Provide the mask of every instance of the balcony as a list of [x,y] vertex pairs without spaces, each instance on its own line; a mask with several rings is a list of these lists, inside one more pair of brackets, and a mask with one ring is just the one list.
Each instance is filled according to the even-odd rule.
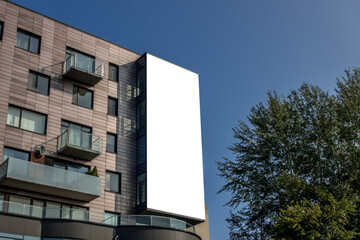
[[73,52],[75,53],[67,53],[67,57],[64,63],[64,71],[63,75],[66,77],[74,80],[88,85],[93,86],[99,82],[104,76],[105,67],[103,63],[85,55],[79,53]]
[[14,214],[19,215],[42,219],[59,219],[81,221],[117,227],[131,226],[146,227],[158,227],[168,229],[174,229],[194,233],[196,232],[195,227],[187,222],[174,218],[151,215],[121,215],[111,214],[111,217],[107,214],[80,209],[66,208],[48,208],[36,206],[1,200],[0,201],[0,213]]
[[92,176],[81,173],[66,170],[44,165],[13,158],[9,158],[0,165],[0,185],[41,193],[84,201],[90,201],[100,196],[101,188],[101,181],[99,177]]
[[97,156],[101,154],[102,148],[102,138],[88,133],[73,129],[69,128],[63,132],[58,138],[58,150],[57,148],[58,153],[64,155],[85,160],[91,160]]

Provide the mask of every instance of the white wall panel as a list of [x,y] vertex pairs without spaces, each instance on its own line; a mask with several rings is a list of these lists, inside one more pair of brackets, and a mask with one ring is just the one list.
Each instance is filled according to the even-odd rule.
[[192,218],[205,220],[204,199],[203,169],[202,154],[200,109],[199,90],[199,79],[197,74],[161,59],[147,53],[147,87],[146,94],[147,98],[146,102],[147,106],[147,208],[170,213],[182,215]]

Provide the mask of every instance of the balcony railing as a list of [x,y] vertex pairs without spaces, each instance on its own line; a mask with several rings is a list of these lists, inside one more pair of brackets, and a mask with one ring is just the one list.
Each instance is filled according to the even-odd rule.
[[90,201],[101,195],[101,181],[99,177],[97,177],[81,173],[58,168],[13,158],[9,158],[0,165],[0,184],[3,185],[20,189],[63,197],[71,198],[83,201]]
[[113,226],[150,226],[181,230],[195,233],[195,227],[187,222],[173,218],[149,215],[117,215],[109,216],[103,213],[91,212],[87,210],[67,208],[46,208],[0,200],[0,213],[3,212],[10,214],[22,215],[42,219],[66,219],[78,221],[84,221]]
[[67,53],[67,57],[64,63],[64,76],[68,77],[80,82],[93,86],[98,82],[104,77],[105,68],[104,63],[79,53]]
[[60,154],[67,155],[76,158],[80,158],[86,160],[90,160],[101,154],[102,150],[102,138],[98,136],[92,135],[92,134],[69,128],[63,132],[58,138],[58,144],[57,142],[58,149],[57,149]]

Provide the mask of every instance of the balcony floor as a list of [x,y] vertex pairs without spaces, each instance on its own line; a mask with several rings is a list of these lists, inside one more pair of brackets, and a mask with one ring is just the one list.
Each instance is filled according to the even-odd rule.
[[82,83],[92,86],[96,85],[102,78],[102,77],[96,74],[91,73],[83,70],[79,68],[71,67],[68,71],[64,73],[65,78],[66,77]]
[[94,151],[88,150],[78,147],[70,145],[66,145],[58,151],[59,154],[69,156],[75,158],[81,159],[89,161],[101,154],[99,153]]

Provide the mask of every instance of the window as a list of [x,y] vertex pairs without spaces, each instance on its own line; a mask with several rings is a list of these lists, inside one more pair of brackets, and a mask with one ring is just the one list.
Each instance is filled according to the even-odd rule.
[[13,158],[19,159],[27,161],[29,161],[29,156],[30,156],[28,152],[23,151],[10,148],[6,147],[4,147],[3,154],[3,161],[10,157]]
[[109,80],[117,82],[118,80],[118,66],[110,63],[109,66],[109,74],[108,78]]
[[116,98],[108,97],[108,115],[116,116],[118,115],[117,112],[118,107],[117,100]]
[[0,42],[2,39],[3,33],[3,29],[4,23],[2,22],[0,22]]
[[16,46],[18,47],[34,53],[39,54],[40,52],[40,37],[36,35],[20,29],[18,29],[17,34]]
[[72,103],[78,105],[91,109],[92,109],[93,105],[93,92],[90,90],[76,86],[74,86],[73,89],[73,99]]
[[41,134],[45,134],[46,126],[46,115],[38,113],[17,107],[13,106],[9,106],[8,110],[7,121],[7,125],[20,128],[26,130],[37,133]]
[[120,193],[120,189],[121,181],[120,183],[121,175],[121,174],[108,171],[106,171],[106,191],[112,191],[110,192]]
[[31,71],[29,72],[28,81],[28,89],[42,94],[45,95],[49,95],[49,87],[50,77],[44,75]]
[[145,92],[146,80],[146,72],[145,67],[143,68],[142,69],[138,71],[137,76],[137,94],[138,96],[143,93]]
[[136,202],[138,206],[146,201],[146,183],[145,172],[137,177],[137,198]]
[[106,150],[107,152],[116,153],[117,147],[117,141],[116,136],[115,134],[107,133]]
[[85,174],[89,169],[91,167],[84,165],[60,160],[47,157],[45,159],[45,165],[52,166],[56,168],[60,168],[62,169]]
[[146,122],[146,105],[145,101],[140,102],[137,106],[137,129],[139,129],[145,126]]
[[139,166],[145,163],[146,161],[146,137],[145,135],[137,139],[136,148],[136,158],[137,166]]

